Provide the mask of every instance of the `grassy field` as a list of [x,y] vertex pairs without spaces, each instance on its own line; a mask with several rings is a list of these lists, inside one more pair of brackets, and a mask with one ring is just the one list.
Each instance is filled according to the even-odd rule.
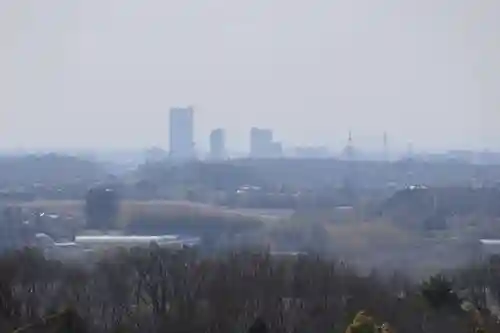
[[[203,220],[203,219],[231,221],[235,223],[252,221],[259,222],[263,222],[274,219],[268,214],[264,215],[259,211],[254,211],[248,210],[242,211],[232,210],[214,206],[183,201],[168,201],[164,200],[146,201],[136,201],[126,200],[121,203],[118,220],[120,225],[126,225],[132,220],[142,216],[147,217],[161,217],[167,219],[186,218]],[[79,221],[84,221],[84,201],[72,200],[40,200],[26,203],[25,202],[22,206],[28,209],[39,209],[52,214],[57,214],[61,216],[70,216]]]

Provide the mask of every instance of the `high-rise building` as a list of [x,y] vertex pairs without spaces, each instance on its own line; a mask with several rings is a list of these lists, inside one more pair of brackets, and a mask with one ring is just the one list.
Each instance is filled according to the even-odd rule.
[[175,160],[183,160],[195,158],[194,145],[194,111],[192,107],[181,108],[181,107],[170,108],[170,157]]
[[279,158],[283,156],[283,148],[281,143],[273,140],[273,131],[269,129],[260,129],[255,127],[251,129],[250,136],[250,158]]
[[210,159],[215,160],[222,160],[226,158],[226,152],[225,133],[224,129],[219,128],[212,131],[210,135]]
[[264,158],[268,157],[271,153],[272,149],[273,138],[273,134],[272,130],[256,128],[255,127],[251,129],[250,136],[250,157],[255,158]]

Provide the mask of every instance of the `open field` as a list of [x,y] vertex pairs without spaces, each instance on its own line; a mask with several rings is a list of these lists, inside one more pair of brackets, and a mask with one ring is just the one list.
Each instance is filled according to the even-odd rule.
[[[270,222],[287,216],[281,213],[274,214],[267,211],[244,209],[246,210],[237,210],[183,201],[168,201],[164,200],[142,201],[134,201],[126,200],[121,203],[120,209],[119,220],[120,224],[125,225],[140,216],[147,216],[162,217],[166,219],[177,219],[182,218],[197,219],[220,219],[225,221],[242,222],[247,222],[251,221],[260,222]],[[84,220],[84,201],[78,200],[38,200],[31,202],[23,203],[22,206],[29,209],[40,209],[48,213],[57,214],[61,216],[71,216],[77,220]]]

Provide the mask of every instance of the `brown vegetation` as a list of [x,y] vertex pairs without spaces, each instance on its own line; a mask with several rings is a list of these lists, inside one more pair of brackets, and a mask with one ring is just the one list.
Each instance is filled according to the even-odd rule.
[[[185,218],[196,219],[202,222],[204,219],[211,220],[215,218],[236,223],[253,221],[256,223],[262,222],[262,218],[256,214],[248,212],[242,213],[235,211],[204,204],[200,204],[184,201],[153,200],[149,201],[124,200],[120,204],[120,210],[118,218],[118,226],[125,226],[131,222],[139,218],[146,219],[149,217],[162,219],[166,222],[181,218]],[[31,202],[23,203],[22,206],[28,209],[40,209],[63,216],[72,216],[81,221],[84,219],[84,208],[85,202],[80,200],[39,200]]]
[[[343,332],[361,308],[382,322],[388,321],[396,332],[456,332],[469,332],[471,318],[463,311],[458,311],[446,302],[429,303],[419,287],[398,276],[385,280],[375,275],[364,277],[358,275],[345,263],[331,262],[308,256],[285,259],[276,259],[266,254],[236,253],[218,258],[201,257],[192,250],[173,252],[158,249],[144,250],[136,249],[105,260],[90,268],[66,266],[45,260],[36,252],[30,250],[6,255],[0,261],[0,332],[9,332],[33,323],[40,323],[40,319],[68,308],[72,309],[72,325],[78,322],[90,332],[241,332],[247,330],[258,316],[264,321],[270,332]],[[493,333],[500,329],[483,306],[481,323]],[[439,283],[435,292],[431,287],[431,295],[442,295]],[[492,277],[490,281],[483,279],[482,288],[498,277]],[[62,321],[54,320],[60,326]]]

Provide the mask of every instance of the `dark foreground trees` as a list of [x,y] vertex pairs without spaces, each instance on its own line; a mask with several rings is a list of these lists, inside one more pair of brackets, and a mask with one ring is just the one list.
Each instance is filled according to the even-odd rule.
[[[358,276],[345,264],[324,261],[315,257],[285,258],[277,259],[265,254],[239,253],[216,258],[199,256],[194,250],[174,252],[159,249],[143,250],[137,249],[112,255],[91,267],[87,266],[64,265],[44,260],[37,251],[25,251],[6,254],[0,261],[0,332],[8,332],[40,322],[41,318],[56,318],[68,308],[72,309],[72,326],[79,322],[81,332],[152,332],[247,332],[344,332],[359,310],[364,310],[380,323],[389,322],[396,332],[452,332],[456,333],[469,332],[471,320],[466,312],[445,312],[434,309],[427,304],[419,286],[398,277],[386,281],[374,275]],[[486,310],[483,314],[485,325],[493,332],[500,331]],[[66,322],[55,320],[57,327],[43,327],[48,332],[54,332]],[[438,282],[437,294],[442,295]]]

